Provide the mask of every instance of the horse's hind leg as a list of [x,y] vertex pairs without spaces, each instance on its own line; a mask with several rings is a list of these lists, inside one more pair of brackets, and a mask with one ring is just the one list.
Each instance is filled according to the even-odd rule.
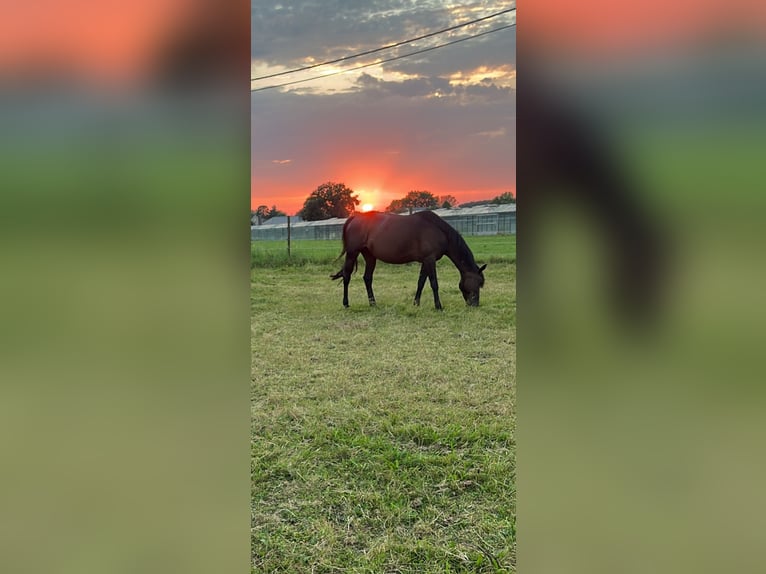
[[419,277],[414,301],[414,305],[419,306],[421,296],[425,283],[428,274],[425,263],[422,263]]
[[363,250],[362,254],[365,260],[365,271],[363,277],[368,296],[368,299],[371,306],[374,306],[376,303],[372,287],[373,275],[376,265],[377,259],[366,250]]
[[428,276],[433,293],[435,307],[438,311],[443,309],[442,305],[440,301],[438,290],[438,284],[436,272],[436,266],[435,261],[430,261],[426,264],[424,261],[424,267],[427,267],[428,271]]
[[344,265],[341,271],[343,279],[343,286],[344,290],[343,299],[343,307],[349,307],[348,294],[348,287],[352,273],[354,269],[356,261],[358,257],[358,252],[356,253],[347,253]]

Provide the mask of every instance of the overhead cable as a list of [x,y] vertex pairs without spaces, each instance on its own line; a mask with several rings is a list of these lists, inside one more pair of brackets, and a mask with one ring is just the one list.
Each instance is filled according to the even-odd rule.
[[458,39],[449,42],[411,52],[397,56],[358,66],[325,74],[262,87],[258,88],[251,88],[251,93],[271,89],[287,86],[347,73],[361,69],[379,65],[412,56],[435,50],[441,48],[487,35],[492,33],[511,28],[517,25],[514,23],[487,31]]
[[251,81],[256,81],[276,77],[307,70],[322,66],[336,63],[383,51],[397,47],[431,37],[494,18],[516,10],[514,7],[480,18],[406,40],[401,41],[374,49],[361,52],[335,59],[309,65],[302,67],[289,70],[251,78]]

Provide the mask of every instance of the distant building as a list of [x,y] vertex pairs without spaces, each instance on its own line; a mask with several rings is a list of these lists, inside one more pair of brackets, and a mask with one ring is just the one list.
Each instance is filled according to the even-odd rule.
[[[264,221],[261,225],[278,225],[287,224],[287,216],[276,216]],[[295,215],[290,217],[291,225],[294,224],[303,222],[303,219],[299,216]]]
[[432,211],[441,217],[463,235],[483,235],[516,234],[516,203],[512,204],[487,204],[464,208],[438,209]]
[[[253,214],[251,217],[251,226],[281,225],[282,224],[287,225],[287,216],[278,216],[274,217],[264,220],[259,223],[257,215]],[[294,215],[296,216],[290,216],[291,220],[291,224],[302,222],[304,221],[300,216]]]

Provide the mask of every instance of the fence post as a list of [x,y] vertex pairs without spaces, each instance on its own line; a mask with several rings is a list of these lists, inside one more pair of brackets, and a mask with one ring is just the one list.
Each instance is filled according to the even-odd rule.
[[287,248],[288,258],[290,257],[291,253],[291,217],[287,215]]

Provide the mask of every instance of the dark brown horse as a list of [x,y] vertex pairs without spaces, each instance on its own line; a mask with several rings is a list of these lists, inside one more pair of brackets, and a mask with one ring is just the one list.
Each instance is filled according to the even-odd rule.
[[376,212],[355,214],[348,218],[343,228],[343,250],[339,256],[346,255],[345,263],[339,272],[330,276],[333,280],[343,278],[344,293],[343,306],[348,307],[348,285],[360,254],[365,258],[364,280],[370,305],[376,305],[372,287],[372,280],[377,260],[394,264],[421,262],[421,268],[414,303],[418,306],[426,278],[430,281],[436,309],[443,309],[439,297],[435,262],[445,255],[454,263],[461,276],[459,287],[467,304],[471,306],[479,306],[480,289],[484,283],[483,271],[487,265],[478,266],[470,249],[460,234],[437,215],[428,210],[407,216]]

